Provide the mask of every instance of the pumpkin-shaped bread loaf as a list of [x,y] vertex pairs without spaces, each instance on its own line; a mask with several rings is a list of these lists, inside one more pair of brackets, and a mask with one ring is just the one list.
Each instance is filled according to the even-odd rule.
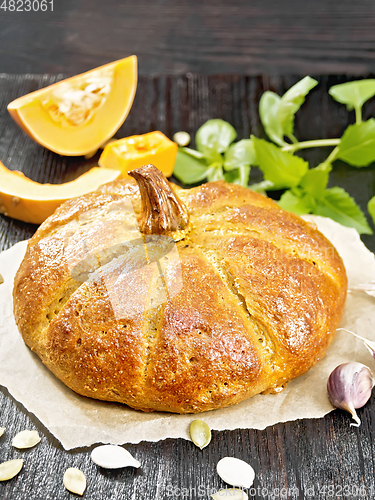
[[340,322],[346,296],[347,280],[343,263],[332,244],[311,224],[283,210],[274,201],[240,186],[219,181],[184,190],[169,183],[155,167],[148,165],[130,172],[134,179],[113,181],[90,194],[65,202],[43,223],[29,242],[26,254],[15,278],[14,293],[14,313],[18,327],[26,343],[58,378],[79,394],[97,399],[119,402],[144,411],[199,412],[229,406],[259,393],[280,391],[292,379],[306,372],[324,355]]

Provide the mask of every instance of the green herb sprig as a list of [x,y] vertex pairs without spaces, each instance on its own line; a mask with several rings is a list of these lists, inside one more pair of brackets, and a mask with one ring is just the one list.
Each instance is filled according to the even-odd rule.
[[[175,177],[185,184],[194,184],[205,180],[212,181],[220,179],[247,187],[257,191],[285,190],[278,202],[281,207],[299,215],[310,213],[328,217],[346,226],[353,227],[361,234],[373,234],[364,214],[353,198],[341,187],[327,187],[333,161],[340,159],[357,168],[366,167],[375,161],[375,119],[371,118],[364,122],[362,118],[362,107],[367,100],[375,96],[375,79],[355,81],[333,86],[329,90],[329,94],[337,101],[347,106],[348,110],[354,110],[356,119],[354,124],[348,126],[341,138],[313,140],[301,142],[294,136],[294,118],[309,92],[317,85],[317,81],[307,76],[293,86],[281,97],[270,91],[265,92],[260,99],[259,108],[260,119],[268,137],[272,142],[252,136],[234,143],[238,132],[228,123],[219,119],[209,120],[199,128],[195,137],[197,151],[187,147],[179,148],[174,171]],[[310,169],[308,162],[295,154],[302,149],[332,146],[332,151],[322,163]],[[251,167],[259,167],[265,179],[257,184],[248,185]],[[375,223],[375,196],[369,201],[368,210]]]

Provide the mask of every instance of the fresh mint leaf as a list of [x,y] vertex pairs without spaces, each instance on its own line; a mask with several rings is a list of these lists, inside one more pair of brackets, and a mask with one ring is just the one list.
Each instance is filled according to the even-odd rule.
[[260,192],[263,193],[268,190],[273,190],[274,188],[275,190],[274,185],[271,181],[266,180],[260,181],[262,182],[251,184],[253,185],[248,186],[249,188],[250,189],[256,192]]
[[251,167],[247,165],[242,165],[237,169],[231,170],[224,173],[224,178],[226,181],[231,183],[238,184],[244,187],[248,187],[249,178],[251,169]]
[[367,209],[368,207],[368,211],[375,225],[375,196],[374,196],[369,200],[368,204]]
[[219,180],[225,180],[224,175],[223,169],[221,165],[217,165],[215,166],[211,166],[207,174],[207,178],[209,182],[211,182]]
[[306,195],[300,196],[295,195],[291,190],[287,190],[281,197],[278,203],[281,208],[290,212],[300,215],[310,213],[314,210],[315,206],[311,196]]
[[224,120],[218,119],[212,119],[204,123],[198,130],[195,137],[196,147],[210,162],[216,161],[220,161],[220,155],[225,152],[226,152],[230,145],[237,137],[237,133],[233,126]]
[[273,189],[291,188],[297,186],[308,170],[308,163],[302,159],[289,153],[282,151],[276,146],[262,139],[259,139],[253,136],[253,140],[258,164],[264,175],[265,180],[272,182],[274,186]]
[[291,87],[281,98],[278,111],[278,120],[281,125],[283,131],[283,135],[287,136],[287,137],[292,135],[294,131],[294,116],[304,102],[306,96],[318,83],[316,80],[308,76],[307,76]]
[[326,190],[323,197],[318,200],[314,213],[317,215],[328,217],[341,224],[348,227],[354,227],[361,234],[372,234],[372,231],[368,223],[364,214],[353,198],[343,189],[339,187],[334,187]]
[[289,137],[293,135],[294,127],[294,118],[295,114],[300,108],[304,101],[306,96],[318,83],[317,81],[307,76],[290,88],[281,98],[273,92],[267,90],[262,96],[259,105],[259,112],[262,124],[268,137],[281,147],[286,145],[284,136]]
[[275,93],[271,91],[265,91],[261,97],[259,104],[259,113],[262,124],[267,135],[272,141],[280,146],[285,146],[284,135],[282,127],[278,117],[278,113],[280,104],[280,97]]
[[365,80],[362,80],[344,83],[333,86],[329,90],[329,94],[337,101],[346,105],[349,110],[361,108],[366,101],[374,96],[375,96],[375,79],[369,79]]
[[224,180],[229,183],[237,183],[238,185],[240,178],[240,174],[239,169],[236,169],[232,170],[224,172]]
[[185,153],[189,154],[189,155],[194,157],[198,159],[200,159],[204,158],[204,155],[200,152],[196,150],[187,147],[183,147],[179,149],[181,150],[179,151],[183,151]]
[[328,183],[329,174],[329,170],[323,170],[318,167],[308,170],[304,176],[301,180],[299,185],[306,193],[310,194],[316,198],[320,198],[324,193]]
[[250,176],[251,167],[247,165],[241,165],[239,168],[239,179],[237,183],[243,186],[244,187],[248,187],[249,180]]
[[354,166],[359,167],[367,166],[371,163],[375,161],[375,119],[372,118],[367,121],[361,123],[348,126],[343,135],[340,142],[337,158],[341,159]]
[[179,148],[177,155],[175,164],[173,174],[176,178],[185,184],[193,184],[201,181],[205,179],[209,171],[209,168],[204,160],[197,159],[184,151],[184,148]]
[[256,156],[254,147],[252,139],[243,139],[238,142],[231,145],[225,154],[224,161],[224,169],[228,171],[238,168],[243,165],[247,165],[247,166],[256,164]]

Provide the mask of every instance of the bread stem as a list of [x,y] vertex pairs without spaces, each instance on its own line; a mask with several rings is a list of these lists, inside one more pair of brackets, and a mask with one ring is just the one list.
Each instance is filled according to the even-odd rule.
[[139,187],[141,197],[142,207],[141,217],[139,223],[142,234],[169,234],[172,232],[185,229],[188,224],[189,218],[186,208],[174,192],[164,175],[153,165],[149,164],[133,170],[128,174],[135,179]]

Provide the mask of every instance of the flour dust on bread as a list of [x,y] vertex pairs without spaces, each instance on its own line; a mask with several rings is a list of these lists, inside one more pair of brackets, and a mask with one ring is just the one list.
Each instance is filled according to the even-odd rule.
[[124,403],[135,409],[192,413],[225,407],[260,393],[280,391],[290,380],[306,372],[324,355],[339,325],[346,295],[347,280],[343,262],[330,242],[312,225],[280,208],[274,201],[240,186],[219,181],[184,190],[168,182],[156,168],[149,165],[131,172],[134,179],[113,181],[92,193],[64,203],[39,228],[29,242],[26,254],[15,278],[14,291],[14,313],[18,327],[26,343],[56,376],[78,394],[102,400]]

